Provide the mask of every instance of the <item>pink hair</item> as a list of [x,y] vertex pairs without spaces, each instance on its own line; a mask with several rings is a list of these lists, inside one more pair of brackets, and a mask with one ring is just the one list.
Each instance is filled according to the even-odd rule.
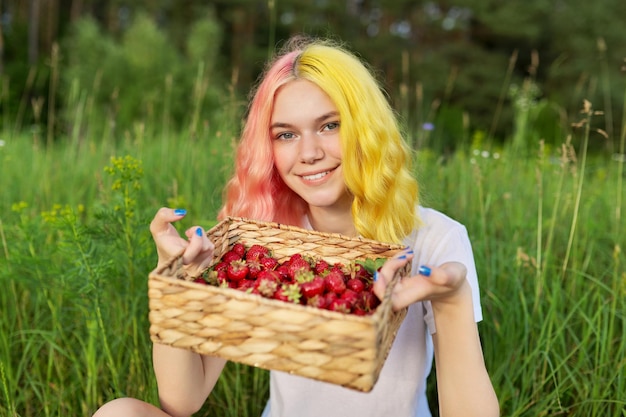
[[273,150],[269,130],[275,94],[280,87],[294,78],[293,71],[294,63],[301,51],[297,50],[288,53],[278,59],[269,67],[255,92],[249,108],[248,115],[237,151],[235,162],[235,175],[228,181],[225,192],[225,203],[218,215],[219,220],[229,216],[243,217],[265,221],[272,221],[300,226],[307,209],[306,203],[285,185],[274,168]]

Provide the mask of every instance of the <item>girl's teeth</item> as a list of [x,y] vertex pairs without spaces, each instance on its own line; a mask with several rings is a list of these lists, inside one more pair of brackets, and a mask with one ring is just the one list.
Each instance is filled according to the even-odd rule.
[[325,172],[320,173],[313,175],[308,176],[304,176],[302,177],[306,180],[315,180],[320,179],[329,173],[329,171],[327,171]]

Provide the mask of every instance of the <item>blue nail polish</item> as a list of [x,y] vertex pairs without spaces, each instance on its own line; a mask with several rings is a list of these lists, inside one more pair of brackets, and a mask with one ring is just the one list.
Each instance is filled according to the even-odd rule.
[[420,266],[418,270],[418,273],[426,277],[429,277],[431,274],[431,270],[429,267],[425,266]]
[[196,235],[200,237],[204,236],[203,235],[203,232],[201,227],[198,227],[196,230]]
[[399,259],[406,259],[407,258],[406,255],[402,255],[397,258]]
[[186,215],[187,211],[184,209],[175,209],[174,212],[175,215],[178,216],[182,216]]
[[379,277],[379,272],[377,271],[375,271],[373,277],[373,281],[376,282],[378,281]]

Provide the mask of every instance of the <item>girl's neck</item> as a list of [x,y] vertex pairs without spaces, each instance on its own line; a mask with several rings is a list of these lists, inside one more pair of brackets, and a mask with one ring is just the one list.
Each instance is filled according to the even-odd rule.
[[326,208],[314,207],[310,206],[308,213],[309,222],[314,230],[329,233],[338,233],[347,236],[354,237],[358,236],[352,217],[351,210],[333,210]]

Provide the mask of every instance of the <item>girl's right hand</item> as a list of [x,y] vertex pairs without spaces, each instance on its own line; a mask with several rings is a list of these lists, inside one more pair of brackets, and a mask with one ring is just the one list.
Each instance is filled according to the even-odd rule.
[[155,242],[158,256],[158,261],[157,268],[162,266],[173,258],[182,254],[183,260],[183,267],[188,276],[193,277],[197,277],[209,266],[213,259],[214,249],[214,245],[208,238],[200,226],[193,226],[185,231],[186,239],[182,238],[172,223],[181,219],[187,214],[185,210],[166,208],[159,209],[154,218],[150,224],[150,231]]

